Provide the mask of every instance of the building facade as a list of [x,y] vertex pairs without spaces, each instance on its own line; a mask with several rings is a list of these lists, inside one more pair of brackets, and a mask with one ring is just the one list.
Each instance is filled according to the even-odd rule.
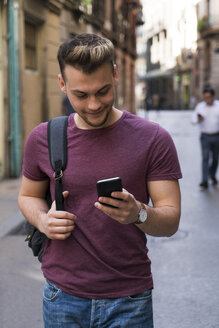
[[0,178],[20,175],[24,143],[30,131],[38,124],[55,116],[61,115],[61,107],[62,95],[59,88],[57,78],[59,71],[58,63],[56,58],[59,44],[77,34],[87,32],[100,34],[112,40],[116,49],[116,60],[120,76],[119,84],[117,89],[116,106],[121,109],[126,109],[131,112],[135,113],[135,94],[134,90],[135,82],[136,36],[136,26],[139,16],[140,5],[139,1],[121,0],[47,0],[43,1],[35,0],[0,0],[0,122],[1,126],[0,133]]
[[[217,0],[187,0],[183,1],[161,0],[145,0],[142,2],[144,10],[145,25],[139,29],[138,36],[145,45],[140,47],[145,52],[140,55],[141,61],[137,66],[138,87],[137,91],[141,100],[139,106],[149,109],[185,109],[194,108],[195,103],[201,99],[202,95],[202,90],[205,85],[210,85],[216,89],[218,98],[219,74],[219,36],[218,32],[219,20],[219,4]],[[143,57],[145,61],[145,74],[142,73],[143,63]]]
[[209,85],[215,89],[217,97],[219,98],[219,2],[216,0],[202,0],[197,3],[197,12],[198,26],[197,24],[198,32],[197,49],[194,58],[194,69],[193,92],[197,99],[200,99],[200,95],[202,90],[204,86]]

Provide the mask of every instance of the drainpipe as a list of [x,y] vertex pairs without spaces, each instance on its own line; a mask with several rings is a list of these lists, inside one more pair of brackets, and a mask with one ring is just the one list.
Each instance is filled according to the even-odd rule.
[[0,179],[2,179],[4,175],[5,164],[5,160],[4,156],[5,152],[4,145],[4,132],[5,134],[4,127],[4,115],[3,96],[3,51],[2,32],[2,19],[3,13],[2,15],[3,9],[3,5],[4,4],[0,3]]
[[12,0],[8,0],[8,49],[9,83],[9,96],[10,130],[10,134],[9,138],[10,144],[10,177],[18,177],[21,172],[21,138],[20,115],[20,98],[19,63],[19,58],[18,35],[18,15],[19,7],[18,3]]

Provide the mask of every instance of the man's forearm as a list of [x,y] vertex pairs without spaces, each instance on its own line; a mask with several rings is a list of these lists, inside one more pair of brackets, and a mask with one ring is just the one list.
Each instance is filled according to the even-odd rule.
[[22,213],[28,221],[30,223],[38,229],[41,230],[41,217],[42,215],[46,215],[49,209],[45,199],[41,198],[26,196],[19,196],[18,200],[18,204],[20,209]]
[[[39,230],[46,235],[49,239],[56,239],[63,240],[69,237],[74,229],[75,225],[76,216],[72,213],[64,211],[56,211],[56,205],[54,201],[50,209],[45,199],[46,192],[48,189],[48,181],[36,181],[23,177],[20,192],[18,198],[18,203],[21,211],[28,221]],[[69,192],[64,190],[63,195],[64,198],[68,197]]]
[[[56,211],[56,207],[55,202],[53,202],[51,208],[49,208],[44,198],[35,197],[29,196],[24,196],[20,195],[18,199],[19,206],[23,214],[32,225],[33,225],[50,239],[56,239],[63,240],[68,238],[71,234],[75,227],[75,223],[76,217],[75,215],[69,212],[65,211]],[[65,199],[68,195],[68,190],[62,193]]]
[[148,217],[145,223],[144,223],[137,225],[139,229],[140,229],[144,232],[150,235],[155,236],[161,237],[162,236],[166,236],[168,237],[174,234],[178,230],[180,215],[180,210],[176,209],[175,207],[165,206],[153,208],[153,207],[148,206],[144,205],[146,206],[147,214]]

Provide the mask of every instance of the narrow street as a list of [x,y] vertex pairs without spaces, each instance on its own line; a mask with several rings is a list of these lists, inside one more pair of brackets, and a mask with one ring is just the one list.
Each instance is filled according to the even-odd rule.
[[[219,295],[219,259],[218,255],[219,243],[219,186],[215,187],[210,185],[208,191],[201,191],[199,187],[201,176],[201,163],[198,127],[191,124],[191,111],[155,111],[147,113],[139,112],[139,116],[158,122],[169,131],[173,138],[178,152],[183,178],[180,182],[182,197],[182,214],[179,230],[172,238],[156,238],[148,236],[149,257],[151,258],[155,286],[153,294],[155,328],[219,328],[219,313],[218,309]],[[44,280],[40,268],[40,263],[34,258],[24,242],[24,236],[17,231],[0,239],[0,291],[1,295],[0,302],[0,328],[43,328],[41,302]]]
[[149,255],[152,261],[152,271],[154,275],[154,312],[155,328],[219,328],[219,314],[217,305],[219,300],[219,259],[218,255],[219,243],[219,186],[216,188],[211,185],[207,191],[201,191],[199,185],[201,178],[201,159],[198,127],[191,124],[191,112],[182,111],[178,112],[164,111],[166,112],[149,112],[148,118],[153,121],[159,122],[162,126],[168,130],[174,139],[182,169],[183,178],[180,182],[182,197],[182,211],[180,227],[177,233],[172,238],[156,238],[148,237]]

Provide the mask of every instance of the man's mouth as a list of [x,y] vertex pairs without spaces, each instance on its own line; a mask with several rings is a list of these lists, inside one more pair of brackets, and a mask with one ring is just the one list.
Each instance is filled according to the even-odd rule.
[[88,114],[92,116],[98,116],[102,114],[104,110],[105,109],[100,109],[100,110],[89,112]]

